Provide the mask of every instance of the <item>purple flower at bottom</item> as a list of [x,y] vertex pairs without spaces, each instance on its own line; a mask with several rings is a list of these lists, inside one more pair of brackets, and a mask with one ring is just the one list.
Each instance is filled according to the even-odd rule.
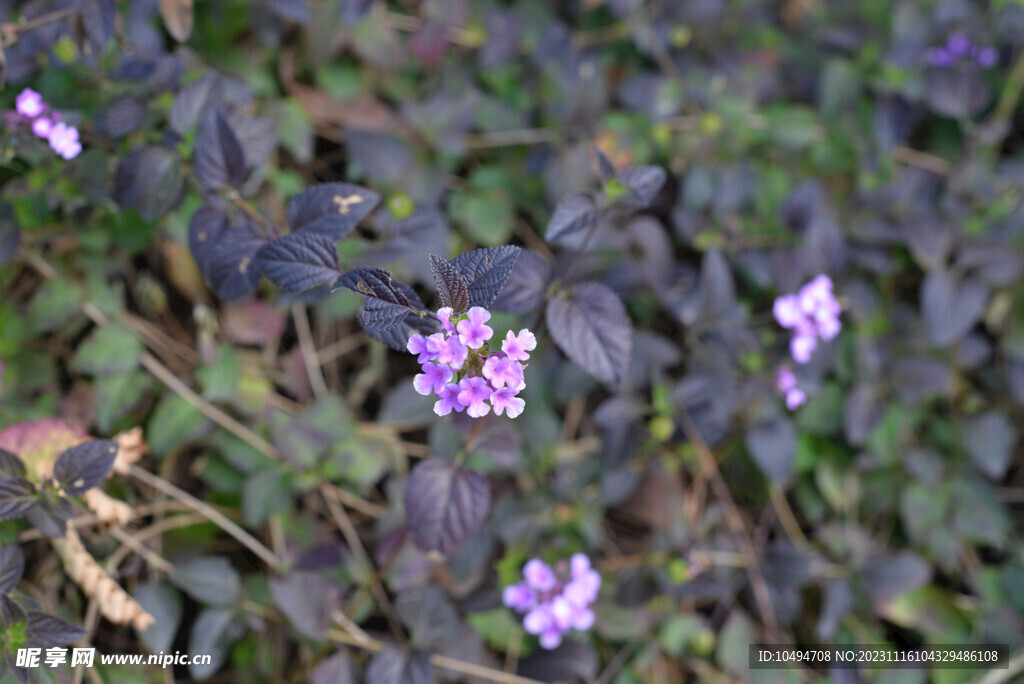
[[450,414],[453,410],[457,412],[463,411],[466,407],[458,400],[459,390],[459,386],[454,383],[449,383],[436,395],[440,398],[434,403],[434,412],[441,417]]
[[803,364],[809,361],[817,345],[817,340],[813,336],[796,334],[791,340],[790,345],[791,354],[796,362]]
[[467,314],[467,320],[459,321],[456,327],[460,341],[471,349],[480,349],[486,341],[493,337],[493,330],[485,324],[492,317],[489,312],[481,307],[471,307]]
[[16,109],[18,113],[27,118],[34,118],[38,116],[43,112],[44,104],[41,95],[37,92],[29,88],[25,88],[16,98]]
[[492,407],[487,402],[490,398],[493,390],[484,378],[476,376],[464,378],[459,382],[460,391],[457,399],[465,406],[470,417],[478,418],[487,415]]
[[503,593],[503,603],[524,614],[523,625],[527,632],[539,637],[540,645],[546,649],[556,648],[570,629],[585,631],[593,626],[596,617],[590,606],[597,598],[601,582],[600,575],[590,567],[590,563],[584,554],[575,554],[570,561],[568,573],[565,562],[560,562],[553,568],[542,560],[535,558],[527,562],[523,569],[523,581],[506,588]]

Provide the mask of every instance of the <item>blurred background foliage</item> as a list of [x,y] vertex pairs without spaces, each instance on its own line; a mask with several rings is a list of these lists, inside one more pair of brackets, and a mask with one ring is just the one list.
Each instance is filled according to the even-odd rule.
[[[978,678],[975,670],[747,670],[751,642],[921,644],[1024,643],[1024,559],[1019,534],[1024,496],[1020,418],[1024,403],[1024,114],[1024,3],[908,0],[422,0],[32,0],[0,0],[8,109],[23,86],[35,88],[81,130],[85,152],[69,163],[11,131],[3,132],[0,216],[0,427],[51,417],[103,437],[141,424],[151,452],[140,464],[159,481],[112,477],[103,487],[137,511],[118,535],[84,521],[79,530],[92,555],[157,619],[143,634],[99,620],[25,522],[2,523],[0,542],[22,544],[29,562],[20,591],[79,625],[99,651],[216,653],[212,667],[175,668],[178,681],[515,681],[656,682],[709,681],[962,682]],[[563,356],[544,333],[527,373],[527,411],[515,421],[492,419],[468,441],[470,421],[438,419],[411,386],[415,360],[368,339],[353,318],[361,298],[344,291],[312,303],[285,297],[264,280],[255,295],[228,303],[208,290],[189,249],[188,225],[204,198],[191,164],[196,122],[210,105],[222,108],[243,147],[248,173],[243,189],[224,199],[282,229],[287,200],[316,182],[357,182],[383,195],[382,204],[339,249],[342,266],[384,265],[433,301],[427,257],[510,243],[525,247],[494,329],[542,326],[535,272],[563,273],[577,242],[551,246],[543,238],[556,203],[573,191],[602,189],[594,146],[617,167],[660,164],[669,179],[648,210],[602,225],[572,273],[609,286],[624,302],[634,329],[629,373],[615,386],[599,382]],[[402,491],[411,465],[426,456],[457,457],[490,481],[492,513],[471,541],[447,559],[417,549],[405,536]],[[552,561],[587,552],[604,577],[596,627],[547,653],[500,603],[500,593],[534,554]],[[808,404],[791,414],[771,387],[788,339],[771,318],[771,302],[821,272],[831,275],[844,310],[842,334],[796,371]],[[997,65],[934,65],[929,54],[957,32],[998,51]],[[184,490],[255,535],[272,564],[175,495]],[[155,667],[99,669],[102,681],[167,681]],[[485,674],[441,668],[438,655],[485,668]]]

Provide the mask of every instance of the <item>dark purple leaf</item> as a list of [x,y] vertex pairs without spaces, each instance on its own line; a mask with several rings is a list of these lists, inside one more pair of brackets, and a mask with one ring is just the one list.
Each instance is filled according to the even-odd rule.
[[825,641],[831,640],[836,633],[842,620],[854,606],[854,597],[848,581],[842,578],[829,580],[825,585],[823,602],[815,632],[816,638]]
[[964,424],[963,439],[964,447],[976,467],[992,480],[1001,481],[1005,476],[1009,466],[1017,436],[1007,417],[1001,412],[989,411],[969,419]]
[[522,251],[511,272],[506,285],[492,304],[494,309],[511,313],[525,314],[536,310],[543,302],[551,272],[551,268],[547,261],[535,252],[527,249]]
[[213,289],[221,299],[230,300],[246,295],[256,287],[261,274],[260,265],[255,259],[257,252],[267,241],[257,231],[247,218],[242,218],[240,223],[221,233],[209,256],[207,279]]
[[546,228],[545,237],[546,242],[554,243],[576,233],[589,228],[598,220],[599,212],[592,193],[580,192],[568,196],[559,202]]
[[618,174],[618,179],[620,183],[631,190],[630,199],[630,205],[639,208],[648,207],[658,195],[665,183],[667,175],[664,169],[658,166],[650,165],[642,165],[625,169]]
[[18,456],[4,449],[0,448],[0,478],[13,477],[24,477],[26,473],[24,464]]
[[298,631],[312,639],[321,640],[325,638],[327,629],[332,625],[334,612],[340,607],[341,595],[340,587],[320,573],[295,571],[281,577],[270,579],[270,592],[275,605]]
[[521,248],[513,246],[502,246],[475,250],[461,254],[452,259],[450,263],[466,281],[470,306],[489,307],[504,288],[521,252]]
[[230,655],[233,646],[246,632],[245,626],[233,610],[226,608],[208,608],[201,611],[191,627],[188,644],[188,650],[197,653],[202,652],[212,655],[209,662],[194,659],[189,665],[188,673],[194,681],[208,679],[219,670]]
[[598,379],[609,384],[617,384],[624,378],[629,367],[632,339],[632,330],[624,307],[618,296],[606,286],[596,283],[583,283],[573,288],[567,297],[557,297],[549,300],[546,310],[547,322],[553,338],[566,355]]
[[356,129],[346,129],[345,134],[346,148],[351,156],[365,172],[370,181],[384,185],[399,183],[410,169],[414,156],[408,145],[395,137],[381,133],[373,133]]
[[988,289],[975,278],[961,278],[946,270],[933,270],[925,277],[921,292],[921,305],[924,321],[930,340],[934,345],[942,347],[947,346],[963,337],[980,319],[984,311],[988,298]]
[[36,529],[47,537],[56,538],[64,537],[66,530],[66,521],[74,515],[74,510],[69,500],[62,497],[52,499],[41,499],[36,506],[31,507],[26,514],[29,521]]
[[10,593],[20,580],[24,571],[24,557],[19,545],[15,543],[0,545],[0,595],[6,595]]
[[[437,322],[433,319],[406,312],[404,317],[400,318],[397,323],[384,321],[379,329],[374,327],[366,328],[367,324],[363,323],[365,331],[374,339],[397,351],[407,351],[408,338],[414,333],[428,335],[437,331]],[[359,321],[363,322],[364,316],[368,318],[376,314],[366,311],[366,304],[358,313]],[[382,311],[381,316],[387,316]],[[368,305],[372,300],[367,300]]]
[[597,654],[591,646],[574,641],[566,640],[555,650],[538,650],[521,661],[517,669],[517,675],[551,683],[580,682],[593,682],[597,676],[599,663]]
[[82,638],[87,633],[84,629],[54,616],[41,613],[29,613],[26,631],[26,647],[47,649],[48,648],[68,645]]
[[16,255],[21,244],[21,234],[13,211],[8,204],[0,204],[0,265],[7,263]]
[[372,658],[366,672],[366,684],[432,684],[437,680],[434,671],[427,654],[419,651],[405,651],[394,648],[386,648]]
[[863,445],[882,415],[884,407],[877,399],[877,393],[874,387],[867,385],[861,385],[856,387],[847,395],[844,410],[844,434],[847,441],[853,445]]
[[8,477],[0,481],[0,519],[9,519],[23,515],[37,503],[38,499],[34,485],[24,477]]
[[487,420],[481,431],[475,432],[476,420],[463,413],[454,414],[452,425],[467,441],[465,445],[467,452],[479,452],[486,456],[489,463],[496,467],[512,470],[518,464],[520,453],[520,437],[510,421]]
[[601,182],[607,182],[616,176],[614,165],[599,147],[595,146],[593,148],[595,157],[597,161]]
[[304,24],[308,22],[310,17],[310,10],[305,0],[271,0],[266,3],[270,10],[280,18],[300,24]]
[[342,20],[345,24],[350,26],[358,21],[369,11],[375,0],[341,0]]
[[700,315],[702,319],[709,319],[714,322],[730,318],[735,315],[737,307],[735,286],[730,268],[725,258],[718,249],[712,249],[705,254],[701,270],[699,282],[700,291]]
[[487,480],[479,474],[459,467],[437,458],[429,458],[417,465],[410,474],[404,497],[407,523],[414,542],[425,551],[435,550],[446,556],[450,555],[472,537],[485,519],[490,505],[490,492]]
[[436,650],[452,640],[457,634],[460,624],[459,617],[450,601],[438,587],[433,585],[426,585],[402,593],[395,602],[395,610],[399,618],[411,634],[413,645],[426,650]]
[[26,621],[27,617],[23,609],[5,594],[0,594],[0,623],[7,624]]
[[182,598],[179,591],[165,582],[151,581],[136,587],[132,595],[145,611],[155,618],[155,622],[139,636],[145,646],[153,653],[169,650],[173,643],[182,619]]
[[219,79],[214,73],[206,73],[198,79],[183,87],[174,97],[168,117],[168,122],[173,130],[183,136],[196,125],[207,105],[217,97]]
[[989,97],[989,90],[979,68],[972,63],[964,63],[955,67],[945,68],[929,68],[925,75],[925,86],[923,90],[927,105],[935,112],[943,116],[957,119],[974,115],[984,106]]
[[348,271],[336,280],[333,289],[337,290],[343,287],[373,299],[403,307],[409,307],[410,302],[403,290],[396,285],[388,271],[377,268],[359,268]]
[[218,606],[234,606],[241,597],[242,589],[240,576],[227,558],[220,556],[197,557],[175,565],[168,575],[168,579],[198,601]]
[[223,187],[237,187],[243,180],[246,168],[246,163],[242,147],[238,138],[219,109],[208,109],[201,119],[196,133],[193,162],[196,175],[201,183],[209,190],[216,190]]
[[355,676],[351,661],[346,651],[340,650],[334,654],[320,661],[311,672],[311,684],[356,684],[357,680]]
[[82,24],[93,48],[98,51],[113,37],[117,15],[116,0],[83,0],[80,8]]
[[109,137],[117,139],[123,138],[138,129],[142,124],[147,112],[147,105],[142,99],[135,97],[125,97],[116,101],[100,113],[96,120],[96,126],[99,132]]
[[784,417],[776,418],[759,422],[747,429],[745,439],[747,448],[755,462],[768,479],[777,484],[785,485],[792,476],[796,449],[796,432],[790,420]]
[[431,271],[442,307],[451,307],[456,314],[469,309],[469,295],[466,281],[453,265],[441,257],[431,254],[429,258]]
[[189,228],[189,244],[191,253],[200,271],[205,277],[209,278],[211,259],[214,247],[224,232],[228,230],[230,217],[224,209],[210,205],[204,205],[193,214]]
[[966,269],[974,269],[978,277],[993,286],[1009,286],[1019,277],[1024,266],[1020,252],[1005,245],[997,243],[968,242],[959,247],[956,254],[956,262],[959,267]]
[[347,183],[324,183],[308,188],[290,200],[286,211],[288,222],[294,231],[308,231],[328,235],[337,241],[346,237],[362,219],[374,209],[381,198],[378,194],[365,188]]
[[867,558],[864,566],[861,570],[860,579],[870,598],[876,602],[888,601],[899,595],[927,584],[932,574],[931,566],[918,555],[909,551],[903,551],[892,555],[878,554]]
[[898,360],[892,368],[893,387],[900,399],[909,403],[916,403],[932,397],[950,396],[953,389],[953,376],[949,364],[927,358],[913,357]]
[[154,146],[147,146],[132,152],[119,162],[114,181],[113,198],[121,208],[137,207],[141,216],[148,221],[154,221],[173,209],[180,201],[184,192],[184,178],[181,171],[181,160],[174,154],[162,148]]
[[53,476],[63,488],[66,493],[74,495],[80,494],[100,484],[106,476],[113,464],[118,452],[118,444],[112,440],[89,440],[65,450],[57,459],[53,467]]
[[323,234],[307,232],[300,232],[284,236],[265,244],[256,254],[257,263],[264,274],[279,287],[288,292],[300,292],[335,280],[342,274],[338,267],[337,248],[337,241],[332,237]]

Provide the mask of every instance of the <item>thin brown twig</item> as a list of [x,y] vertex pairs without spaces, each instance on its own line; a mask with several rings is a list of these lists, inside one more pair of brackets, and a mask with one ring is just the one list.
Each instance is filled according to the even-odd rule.
[[[484,666],[433,653],[430,657],[430,662],[438,667],[470,676],[479,677],[500,684],[543,684],[537,680],[497,670]],[[386,643],[373,639],[367,640],[340,630],[328,630],[328,638],[340,643],[357,647],[374,652],[379,652],[386,647]]]
[[805,547],[809,546],[809,542],[803,533],[797,520],[789,504],[785,494],[777,484],[771,484],[769,488],[769,492],[771,500],[779,519],[791,542],[798,547]]
[[727,486],[718,470],[717,461],[685,410],[680,411],[681,424],[688,440],[694,447],[701,469],[709,475],[709,482],[716,497],[722,505],[727,523],[737,537],[742,549],[755,599],[767,632],[769,641],[773,642],[777,641],[778,630],[771,599],[757,560],[757,556],[744,521]]
[[404,642],[404,635],[399,627],[390,601],[381,583],[374,565],[349,517],[342,506],[321,487],[321,494],[332,517],[341,531],[351,551],[355,554],[357,559],[371,574],[369,586],[370,590],[384,614],[393,636],[400,642]]
[[179,501],[208,519],[245,546],[274,570],[278,570],[282,564],[281,560],[260,542],[239,526],[217,510],[164,479],[132,463],[129,467],[132,476],[166,495]]
[[292,305],[291,310],[296,329],[300,349],[310,386],[315,397],[320,398],[328,395],[328,390],[319,359],[305,306],[297,303]]

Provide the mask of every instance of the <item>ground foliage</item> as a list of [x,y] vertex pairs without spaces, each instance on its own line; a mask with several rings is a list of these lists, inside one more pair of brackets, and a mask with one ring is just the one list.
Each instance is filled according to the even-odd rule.
[[[11,679],[16,645],[88,643],[102,651],[214,653],[212,665],[175,668],[180,681],[508,681],[506,671],[537,681],[666,682],[690,680],[971,681],[974,671],[747,671],[748,642],[923,644],[1024,642],[1024,564],[1019,529],[1024,490],[1020,420],[1024,402],[1024,112],[1024,5],[1017,0],[687,0],[473,0],[0,0],[4,110],[29,86],[81,132],[82,152],[68,162],[5,118],[0,166],[0,645]],[[438,307],[491,309],[494,330],[534,330],[522,417],[437,417],[413,389],[409,334],[436,332]],[[561,561],[583,552],[603,577],[594,626],[545,651],[500,599],[530,558]],[[825,273],[842,306],[842,332],[793,369],[806,403],[790,412],[774,386],[790,337],[772,318],[772,303]],[[54,562],[50,540],[72,516],[87,549],[156,621],[143,633],[106,621]],[[150,454],[106,479],[117,445],[108,439],[57,445],[66,435],[108,437],[141,424]],[[98,488],[131,505],[131,520],[112,529],[82,514],[79,495]],[[99,669],[103,681],[164,681],[157,667]]]

